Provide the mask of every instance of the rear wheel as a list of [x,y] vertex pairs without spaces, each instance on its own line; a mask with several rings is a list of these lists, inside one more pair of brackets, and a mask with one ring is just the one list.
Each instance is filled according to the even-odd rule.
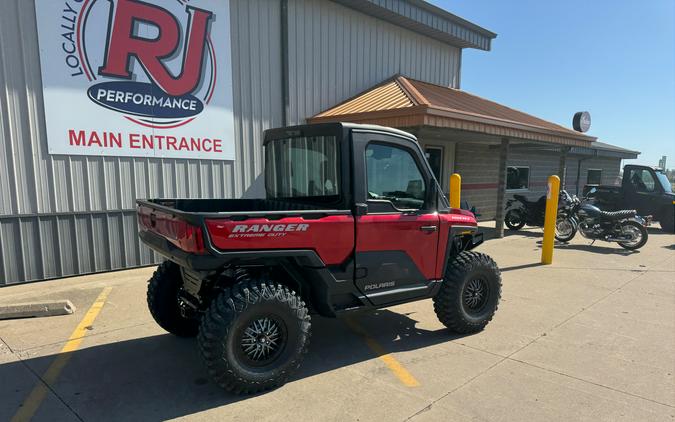
[[518,230],[522,228],[525,224],[525,222],[521,212],[517,210],[511,209],[506,214],[505,219],[505,223],[507,227],[511,230]]
[[223,388],[237,394],[248,394],[275,388],[284,384],[292,373],[298,368],[309,344],[311,322],[307,307],[298,295],[283,285],[270,281],[243,281],[220,293],[213,301],[202,319],[198,339],[200,351],[213,380]]
[[618,242],[619,245],[624,248],[630,250],[635,250],[640,248],[645,245],[648,239],[648,233],[645,227],[641,224],[637,222],[633,221],[627,221],[622,224],[621,229],[623,235],[631,235],[632,239],[629,241]]
[[495,262],[487,255],[480,253],[465,251],[457,255],[449,265],[439,293],[433,298],[435,312],[441,323],[451,330],[458,333],[471,333],[480,331],[489,323],[497,309],[501,293],[501,279],[500,272]]
[[147,293],[147,301],[148,307],[153,318],[162,328],[171,333],[181,337],[193,337],[197,335],[199,323],[197,319],[187,318],[183,317],[180,309],[178,293],[182,285],[182,276],[178,265],[170,261],[166,261],[159,265],[149,282]]

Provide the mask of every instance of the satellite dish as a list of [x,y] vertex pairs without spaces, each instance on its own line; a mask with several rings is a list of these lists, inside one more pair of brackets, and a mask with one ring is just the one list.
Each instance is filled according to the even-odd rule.
[[586,111],[576,112],[573,118],[573,126],[574,130],[578,131],[583,133],[589,131],[591,124],[591,120],[590,113]]

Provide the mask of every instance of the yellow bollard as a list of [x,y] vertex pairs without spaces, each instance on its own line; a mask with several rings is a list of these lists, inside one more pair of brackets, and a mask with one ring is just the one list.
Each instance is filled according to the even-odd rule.
[[450,206],[453,208],[460,209],[461,183],[461,177],[458,173],[453,173],[450,178]]
[[558,176],[553,175],[548,178],[548,185],[544,227],[544,234],[542,248],[541,263],[548,265],[552,263],[556,222],[559,196],[560,180]]

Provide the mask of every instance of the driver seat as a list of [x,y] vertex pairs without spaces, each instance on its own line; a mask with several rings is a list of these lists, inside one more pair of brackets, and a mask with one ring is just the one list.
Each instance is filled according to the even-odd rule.
[[621,210],[612,212],[602,211],[601,214],[602,217],[608,220],[620,220],[634,217],[637,213],[636,210]]

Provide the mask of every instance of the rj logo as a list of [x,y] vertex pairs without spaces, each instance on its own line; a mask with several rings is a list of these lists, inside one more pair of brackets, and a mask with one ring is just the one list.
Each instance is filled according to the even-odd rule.
[[[198,86],[202,77],[202,70],[209,23],[212,18],[212,12],[187,5],[185,10],[189,16],[188,23],[185,29],[185,39],[182,55],[183,59],[181,72],[174,77],[163,61],[175,55],[180,45],[181,28],[177,19],[168,11],[161,7],[136,0],[108,0],[111,4],[104,62],[97,72],[101,75],[131,80],[131,58],[135,57],[152,81],[168,95],[179,96],[193,92]],[[153,26],[158,29],[158,35],[154,38],[143,38],[138,33],[138,27],[140,23]]]

